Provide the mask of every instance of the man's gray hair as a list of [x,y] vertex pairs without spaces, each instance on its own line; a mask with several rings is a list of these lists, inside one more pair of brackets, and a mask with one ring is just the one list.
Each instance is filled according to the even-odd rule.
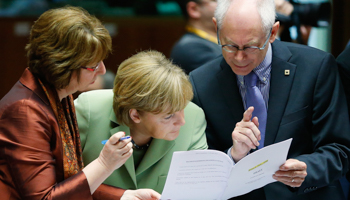
[[[257,6],[257,9],[261,18],[262,26],[263,31],[264,31],[267,35],[275,22],[276,13],[274,0],[249,0],[253,2],[252,6]],[[229,7],[233,1],[242,1],[240,0],[217,0],[217,7],[214,15],[217,21],[217,25],[219,29],[222,27],[222,24]],[[246,1],[248,0],[243,0]]]

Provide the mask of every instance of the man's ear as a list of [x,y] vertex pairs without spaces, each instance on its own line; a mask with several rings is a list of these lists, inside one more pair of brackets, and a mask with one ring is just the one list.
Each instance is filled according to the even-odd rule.
[[129,111],[129,115],[133,122],[135,123],[139,123],[141,122],[140,113],[135,109],[130,109]]
[[276,21],[272,28],[271,35],[269,41],[271,43],[273,43],[275,40],[277,36],[280,25],[278,20],[277,23]]
[[186,4],[186,8],[189,18],[198,19],[201,17],[201,13],[199,9],[199,5],[196,3],[192,1],[190,1]]
[[212,20],[214,24],[216,32],[218,31],[217,28],[218,30],[216,18],[214,17],[213,16]]

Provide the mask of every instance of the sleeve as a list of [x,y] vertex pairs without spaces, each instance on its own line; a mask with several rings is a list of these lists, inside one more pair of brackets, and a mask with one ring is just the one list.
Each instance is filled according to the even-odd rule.
[[76,112],[76,116],[79,130],[81,143],[82,149],[84,151],[85,146],[89,132],[90,113],[89,104],[89,97],[88,99],[86,93],[81,93],[78,98],[74,100],[74,104]]
[[[83,93],[79,95],[79,96],[74,102],[75,107],[76,111],[77,119],[80,135],[81,143],[83,151],[86,144],[87,139],[90,133],[90,123],[91,117],[90,106],[90,102],[91,96],[88,95],[88,93]],[[105,184],[101,184],[93,194],[93,199],[96,200],[118,200],[121,198],[125,191],[125,189],[118,188],[113,186],[110,186]],[[83,152],[83,158],[85,154]],[[97,157],[99,155],[99,151],[98,153]]]
[[8,182],[8,191],[12,191],[11,196],[19,195],[19,198],[28,200],[41,199],[92,199],[90,189],[85,175],[81,172],[63,181],[59,182],[57,173],[59,166],[57,166],[57,161],[63,158],[55,158],[60,153],[54,153],[56,146],[61,141],[56,141],[56,136],[54,131],[57,125],[55,117],[48,115],[43,107],[39,106],[37,102],[30,100],[21,100],[9,106],[2,114],[0,120],[0,160],[6,161],[0,165],[2,170],[0,173],[4,182]]
[[342,89],[340,80],[335,60],[329,53],[321,62],[321,66],[317,77],[313,94],[313,100],[312,123],[310,127],[312,135],[312,146],[309,147],[314,149],[314,153],[297,156],[296,159],[305,162],[307,165],[307,175],[305,181],[298,190],[298,193],[304,193],[327,185],[337,180],[345,175],[349,168],[350,146],[350,127],[349,118],[344,92]]
[[94,192],[93,197],[94,200],[120,200],[120,199],[126,190],[124,189],[118,188],[104,184],[101,184],[101,186],[97,188],[98,189]]
[[202,109],[191,103],[191,108],[192,106],[194,107],[193,111],[195,115],[194,116],[194,120],[193,127],[190,129],[193,130],[193,135],[190,147],[189,146],[189,150],[207,149],[208,147],[205,132],[206,126],[206,122],[204,112]]

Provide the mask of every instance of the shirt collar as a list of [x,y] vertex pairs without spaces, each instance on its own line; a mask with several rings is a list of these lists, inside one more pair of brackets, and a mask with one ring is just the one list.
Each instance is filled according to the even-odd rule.
[[[270,43],[269,42],[268,50],[264,59],[257,67],[252,70],[257,74],[257,75],[261,83],[266,84],[270,75],[272,59],[272,48]],[[242,75],[237,75],[237,78],[240,85],[244,87],[244,76]]]

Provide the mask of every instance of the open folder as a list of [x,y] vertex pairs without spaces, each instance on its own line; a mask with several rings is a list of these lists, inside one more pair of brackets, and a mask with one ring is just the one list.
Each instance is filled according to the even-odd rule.
[[237,163],[235,165],[226,153],[215,150],[199,150],[174,152],[162,196],[161,200],[226,200],[232,197],[242,195],[276,181],[272,176],[278,170],[281,165],[285,163],[292,139],[289,139],[284,141],[271,145],[265,147],[246,156]]

